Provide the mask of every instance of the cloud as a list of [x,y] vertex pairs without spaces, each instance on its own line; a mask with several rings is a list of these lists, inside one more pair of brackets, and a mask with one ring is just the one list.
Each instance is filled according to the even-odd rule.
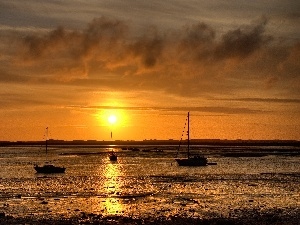
[[130,52],[135,56],[140,58],[144,67],[149,68],[154,67],[157,62],[157,60],[161,57],[164,45],[164,39],[161,37],[154,31],[154,32],[144,36],[140,38],[135,42],[131,45],[129,47]]
[[73,105],[71,105],[67,107],[69,108],[78,109],[83,109],[81,108],[88,109],[119,109],[128,111],[157,111],[162,113],[165,112],[172,112],[172,113],[176,112],[185,113],[188,111],[204,113],[216,113],[224,115],[229,114],[250,114],[265,113],[265,111],[252,109],[245,107],[213,107],[209,106],[205,107],[200,107],[196,106],[192,107],[139,107],[141,106],[135,107],[111,106],[93,105],[89,106]]
[[0,69],[0,81],[4,83],[14,83],[18,82],[16,83],[26,82],[27,78],[21,75],[11,73],[6,71],[2,69]]
[[[257,102],[274,103],[281,103],[279,104],[286,103],[293,103],[300,104],[300,99],[286,99],[270,98],[238,98],[232,99],[233,98],[229,99],[219,99],[217,100],[228,101],[233,101],[250,102]],[[214,100],[216,100],[215,98]]]
[[255,51],[259,50],[262,46],[267,44],[272,38],[264,34],[266,23],[267,25],[267,19],[262,17],[262,21],[257,24],[253,26],[247,27],[243,30],[240,28],[230,31],[222,36],[222,40],[218,45],[215,52],[216,59],[221,59],[231,57],[236,57],[245,58],[251,54]]
[[[136,35],[125,21],[104,17],[92,19],[85,29],[81,30],[68,29],[61,26],[47,32],[26,34],[26,36],[16,33],[16,48],[7,53],[12,60],[8,62],[0,61],[0,71],[9,68],[12,74],[11,79],[1,77],[3,82],[15,79],[20,82],[20,76],[25,73],[24,79],[29,82],[77,85],[93,86],[99,88],[108,88],[122,90],[151,90],[164,91],[175,95],[190,96],[200,96],[213,94],[228,95],[235,94],[248,88],[257,89],[257,81],[269,88],[279,87],[291,92],[297,93],[299,63],[297,59],[299,52],[299,42],[289,46],[283,45],[275,45],[272,36],[266,34],[267,19],[263,18],[249,25],[230,30],[221,35],[212,27],[202,22],[186,25],[176,30],[168,30],[162,31],[157,27],[152,26],[144,33]],[[293,89],[287,90],[284,86],[288,85],[293,77]]]

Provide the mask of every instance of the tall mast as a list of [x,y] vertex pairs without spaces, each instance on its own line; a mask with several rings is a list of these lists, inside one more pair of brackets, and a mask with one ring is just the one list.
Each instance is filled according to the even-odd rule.
[[48,134],[48,127],[46,127],[46,156],[47,154],[47,148]]
[[190,156],[190,151],[189,153],[190,147],[190,137],[189,124],[189,111],[188,113],[188,129],[187,133],[188,139],[188,159]]

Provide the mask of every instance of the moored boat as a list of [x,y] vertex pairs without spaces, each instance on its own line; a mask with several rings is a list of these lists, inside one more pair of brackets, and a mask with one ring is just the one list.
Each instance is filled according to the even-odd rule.
[[117,157],[116,153],[112,151],[109,155],[109,157],[110,161],[117,161]]
[[[175,159],[179,166],[204,166],[211,165],[215,165],[218,163],[208,163],[208,161],[206,157],[202,155],[197,154],[195,155],[191,155],[190,152],[190,130],[189,132],[190,115],[188,111],[187,122],[187,137],[188,135],[187,142],[188,140],[187,147],[187,158],[177,158]],[[179,147],[180,149],[180,146]]]
[[43,173],[47,174],[52,173],[64,173],[66,168],[64,167],[55,166],[51,164],[46,164],[42,166],[35,165],[34,168],[35,169],[37,173]]
[[[55,166],[51,164],[46,163],[42,166],[34,165],[34,169],[35,169],[37,173],[43,173],[47,174],[56,173],[64,173],[66,169],[65,167]],[[48,126],[46,129],[46,139],[45,144],[46,156],[47,158],[48,148]]]

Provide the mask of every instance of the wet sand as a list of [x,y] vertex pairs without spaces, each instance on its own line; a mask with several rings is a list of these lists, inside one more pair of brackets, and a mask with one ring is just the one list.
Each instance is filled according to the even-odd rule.
[[0,212],[0,224],[40,224],[49,225],[55,224],[60,225],[75,224],[106,224],[110,225],[114,224],[139,225],[137,224],[180,225],[191,225],[195,224],[202,225],[200,224],[207,225],[255,225],[299,225],[300,217],[300,209],[293,210],[293,212],[283,214],[282,211],[274,209],[275,210],[263,213],[256,210],[250,210],[238,217],[225,218],[221,217],[207,218],[201,218],[193,217],[195,218],[180,216],[171,216],[167,217],[163,216],[151,217],[141,217],[115,216],[104,216],[100,214],[88,214],[84,212],[80,212],[77,217],[66,218],[62,217],[52,218],[46,218],[33,216],[21,217],[13,217]]
[[[290,154],[294,149],[284,149],[284,154],[278,154],[263,156],[255,154],[235,155],[240,150],[229,149],[234,155],[221,156],[215,152],[208,152],[211,160],[219,163],[215,166],[210,166],[203,168],[182,168],[174,164],[174,152],[166,150],[160,153],[123,151],[119,148],[118,156],[120,160],[116,163],[111,163],[107,158],[106,149],[100,150],[95,154],[87,149],[77,149],[78,152],[88,151],[86,155],[59,155],[52,153],[58,163],[67,167],[67,173],[60,175],[40,175],[34,173],[32,162],[43,162],[44,158],[38,154],[38,149],[34,148],[18,149],[18,155],[14,148],[6,149],[2,151],[0,178],[0,224],[133,224],[233,224],[248,224],[299,225],[300,218],[299,183],[300,178],[298,148],[296,155]],[[274,148],[258,150],[262,152],[272,152]],[[57,153],[62,153],[62,149],[57,149]],[[68,153],[75,151],[64,149]],[[244,151],[253,151],[248,148]]]

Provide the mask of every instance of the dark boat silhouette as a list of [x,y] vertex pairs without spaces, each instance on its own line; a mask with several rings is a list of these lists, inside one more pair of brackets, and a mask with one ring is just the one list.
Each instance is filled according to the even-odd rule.
[[194,155],[196,156],[190,156],[189,158],[183,159],[175,159],[177,162],[179,166],[205,166],[209,165],[206,157],[198,155]]
[[[36,165],[34,165],[34,169],[35,169],[37,173],[43,173],[47,174],[56,173],[64,173],[66,169],[67,168],[63,167],[55,166],[51,164],[46,163],[42,166]],[[47,153],[48,135],[48,126],[46,129],[46,139],[45,144],[46,156],[47,158]]]
[[53,164],[46,164],[42,166],[35,165],[34,168],[35,169],[37,173],[43,173],[47,174],[52,173],[64,173],[66,168],[52,165]]
[[187,142],[188,140],[187,147],[187,158],[177,158],[175,159],[177,162],[179,166],[203,166],[212,165],[216,165],[216,163],[208,163],[208,162],[207,158],[201,155],[191,155],[190,152],[190,140],[189,123],[190,115],[188,111],[187,120],[187,137],[188,135]]
[[110,162],[111,161],[117,161],[117,155],[112,151],[109,155]]

